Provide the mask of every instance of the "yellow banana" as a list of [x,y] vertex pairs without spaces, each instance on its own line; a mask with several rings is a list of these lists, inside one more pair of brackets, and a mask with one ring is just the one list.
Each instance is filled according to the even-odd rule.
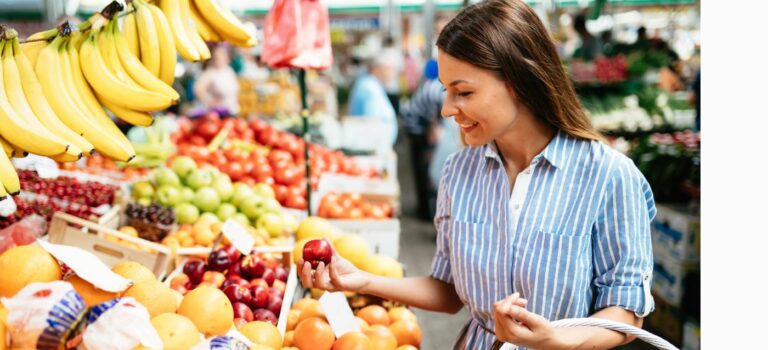
[[248,42],[251,38],[250,34],[246,31],[243,24],[229,9],[216,0],[194,0],[195,4],[206,20],[216,32],[228,39],[230,38],[239,42]]
[[69,59],[63,62],[67,72],[67,76],[74,84],[77,97],[78,96],[86,102],[91,122],[96,124],[105,137],[106,141],[111,143],[107,149],[107,145],[102,145],[102,149],[99,148],[99,144],[94,143],[100,152],[116,160],[125,161],[129,161],[135,157],[135,152],[131,143],[123,132],[118,128],[99,103],[94,92],[87,83],[80,66],[80,60],[78,52],[72,45],[67,45],[66,52]]
[[201,58],[200,54],[192,40],[189,36],[186,29],[187,27],[183,21],[182,11],[181,6],[182,0],[164,0],[160,2],[160,7],[167,18],[173,34],[175,45],[178,52],[183,58],[189,61],[199,61]]
[[118,106],[99,96],[99,98],[107,109],[109,110],[116,116],[122,120],[130,124],[140,126],[148,126],[152,125],[153,121],[153,117],[150,113],[146,112],[137,111],[128,109]]
[[189,37],[191,38],[193,43],[197,49],[200,56],[201,60],[206,60],[211,57],[211,53],[207,45],[200,35],[197,29],[191,13],[190,4],[191,0],[181,0],[180,4],[183,23],[187,25],[185,27]]
[[69,142],[69,144],[75,146],[87,154],[91,154],[94,150],[94,146],[79,134],[73,131],[60,120],[45,97],[42,88],[33,68],[26,56],[20,53],[18,41],[14,41],[14,57],[20,73],[22,84],[22,88],[31,107],[38,120],[52,132],[58,135]]
[[140,57],[140,49],[138,29],[137,30],[136,13],[134,12],[129,12],[123,19],[123,28],[122,32],[124,33],[128,46],[132,54],[137,57]]
[[49,157],[52,159],[56,161],[61,163],[74,162],[79,160],[83,155],[83,153],[75,154],[69,153],[71,152],[67,152],[65,153]]
[[8,156],[4,152],[0,152],[0,182],[2,183],[4,190],[12,195],[15,195],[19,193],[21,188],[19,178],[17,173],[11,161]]
[[161,55],[157,31],[153,17],[150,10],[146,6],[140,2],[134,2],[133,6],[136,8],[136,21],[138,29],[141,61],[150,72],[157,77],[160,73],[160,57]]
[[[64,49],[60,54],[59,50],[65,42],[64,38],[59,36],[47,47],[41,51],[35,70],[39,79],[45,95],[51,106],[64,124],[93,144],[100,153],[114,159],[125,161],[132,157],[135,153],[127,153],[121,146],[118,139],[117,143],[106,130],[97,123],[97,115],[87,109],[83,109],[73,100],[77,99],[84,100],[87,95],[77,90],[82,87],[72,81],[75,74],[65,63],[69,64],[69,57],[65,54],[70,51],[77,57],[75,49],[69,50]],[[93,95],[81,75],[81,79],[91,96]],[[72,91],[69,86],[75,86]],[[64,80],[69,80],[68,85]],[[67,58],[66,63],[63,58]]]
[[222,37],[208,24],[202,15],[194,2],[195,1],[190,1],[190,9],[193,21],[194,19],[195,26],[200,36],[207,42],[218,42],[223,41]]
[[5,140],[1,138],[0,139],[0,147],[1,145],[4,152],[8,157],[12,157],[14,150],[13,146],[10,144]]
[[80,66],[88,83],[100,94],[113,103],[126,108],[144,111],[156,111],[165,109],[178,102],[161,94],[146,90],[140,90],[122,81],[111,71],[107,68],[107,64],[100,52],[96,42],[96,36],[92,32],[89,38],[84,41],[80,50]]
[[[69,146],[66,142],[52,134],[38,122],[28,105],[20,89],[21,79],[13,57],[12,46],[10,42],[3,42],[4,49],[2,54],[3,68],[0,72],[0,79],[4,84],[3,89],[0,89],[0,105],[2,105],[2,112],[0,112],[0,133],[4,138],[26,151],[41,155],[47,156],[65,152]],[[6,96],[6,91],[12,94]]]
[[148,4],[147,6],[150,10],[156,23],[156,27],[158,30],[158,37],[160,45],[161,57],[160,75],[159,78],[168,85],[172,85],[175,77],[175,69],[177,61],[177,52],[172,31],[167,18],[160,8],[152,4]]
[[[42,49],[48,45],[48,41],[28,41],[22,48],[23,52],[34,66],[37,56]],[[28,40],[47,39],[51,39],[57,35],[57,31],[56,28],[44,31],[33,34],[26,39]]]
[[0,186],[0,199],[5,199],[8,194],[4,187],[5,186]]

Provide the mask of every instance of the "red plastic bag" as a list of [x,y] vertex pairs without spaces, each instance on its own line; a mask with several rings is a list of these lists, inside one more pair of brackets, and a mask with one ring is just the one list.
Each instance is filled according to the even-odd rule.
[[330,39],[329,17],[327,8],[316,0],[276,0],[267,16],[264,28],[263,59],[270,67],[277,68],[285,67],[320,70],[329,68],[333,62]]
[[7,250],[17,246],[27,245],[33,243],[38,238],[42,236],[47,232],[48,224],[44,218],[36,214],[32,214],[9,226],[4,229],[0,230],[0,254]]

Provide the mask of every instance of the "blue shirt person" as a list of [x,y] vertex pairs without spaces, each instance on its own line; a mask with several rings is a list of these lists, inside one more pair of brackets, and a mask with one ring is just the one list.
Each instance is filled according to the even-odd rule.
[[374,117],[382,119],[390,125],[390,136],[393,146],[397,139],[398,126],[396,114],[392,105],[388,98],[385,88],[386,83],[395,78],[396,71],[392,61],[388,60],[386,55],[373,58],[369,63],[369,73],[361,75],[355,82],[350,93],[348,115],[353,116],[370,117]]

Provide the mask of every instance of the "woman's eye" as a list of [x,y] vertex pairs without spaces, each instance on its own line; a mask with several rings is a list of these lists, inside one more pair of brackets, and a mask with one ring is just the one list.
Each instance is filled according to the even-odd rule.
[[466,97],[472,94],[472,92],[459,92],[457,95],[461,97]]

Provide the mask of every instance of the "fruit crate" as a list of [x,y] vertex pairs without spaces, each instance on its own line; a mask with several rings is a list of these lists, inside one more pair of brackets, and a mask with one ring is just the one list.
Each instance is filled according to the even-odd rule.
[[[171,265],[171,250],[163,245],[151,242],[122,233],[111,228],[105,227],[93,222],[60,212],[55,214],[49,226],[48,237],[49,242],[79,247],[93,253],[103,261],[107,266],[111,267],[121,262],[128,261],[134,261],[148,268],[159,278],[166,276]],[[119,239],[136,245],[143,250],[132,248],[113,241]]]
[[[89,208],[97,215],[88,220],[101,226],[112,229],[118,229],[120,222],[120,214],[122,211],[122,206],[118,204],[114,204],[108,207],[103,207]],[[28,202],[33,202],[39,200],[45,201],[49,199],[62,207],[66,208],[72,205],[76,207],[82,206],[79,204],[70,202],[56,198],[50,198],[44,195],[26,191],[22,191],[19,195],[22,199]]]
[[[281,256],[280,261],[282,266],[288,268],[288,272],[283,301],[277,321],[277,327],[283,337],[284,336],[288,318],[288,314],[298,289],[301,288],[298,281],[296,266],[293,262],[292,255],[293,247],[254,246],[253,252],[258,253],[280,253]],[[192,248],[182,248],[178,250],[173,271],[164,279],[164,283],[170,287],[170,283],[173,278],[183,272],[184,265],[188,259],[195,257],[204,259],[214,250],[210,247],[196,247]]]

